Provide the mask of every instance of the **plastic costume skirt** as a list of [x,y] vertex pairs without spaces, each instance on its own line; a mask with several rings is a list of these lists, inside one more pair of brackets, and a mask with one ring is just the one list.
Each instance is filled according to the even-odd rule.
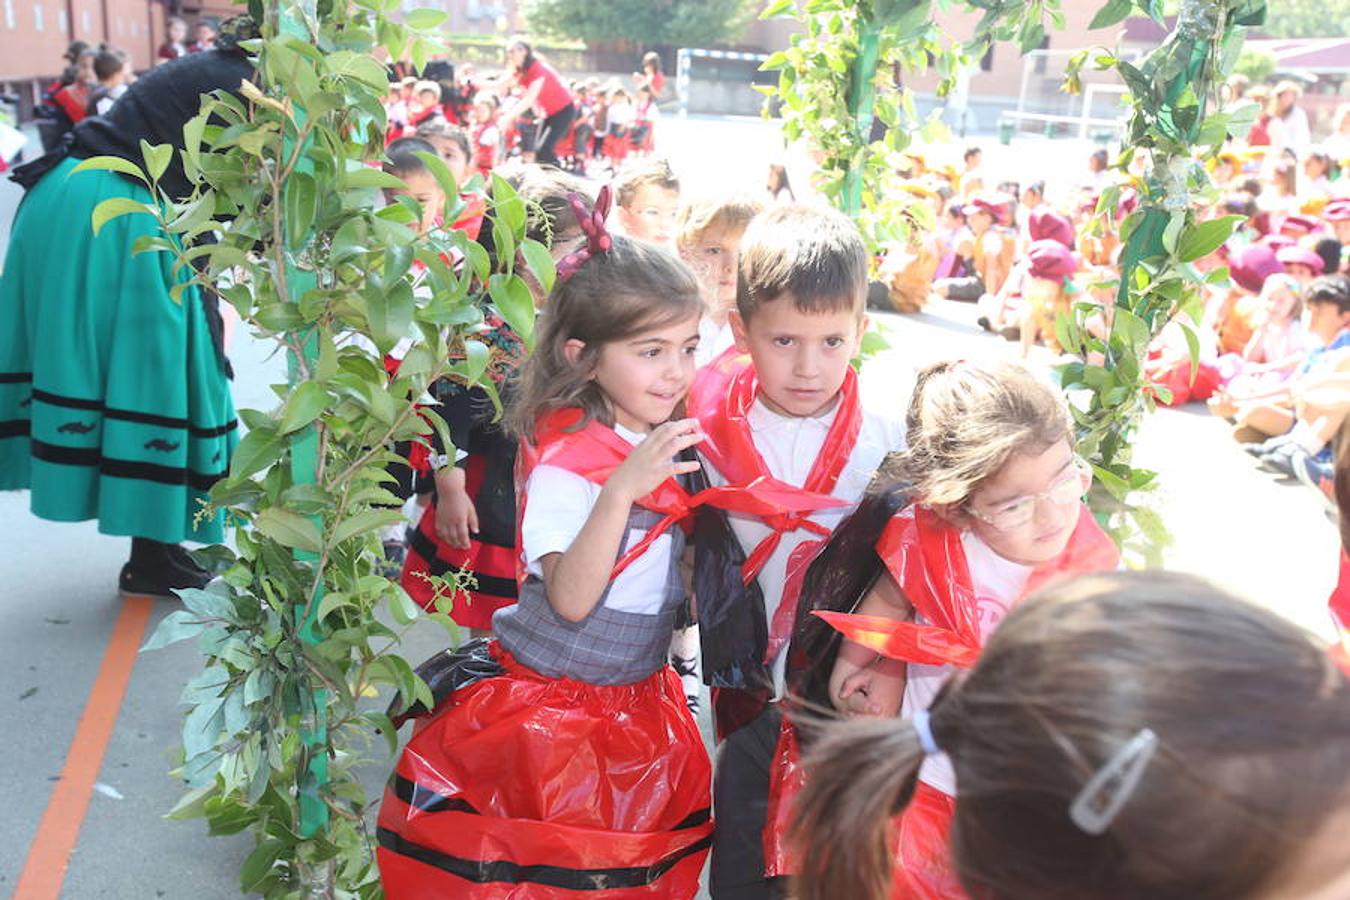
[[688,712],[679,678],[668,666],[636,684],[598,687],[574,680],[547,678],[524,666],[494,642],[487,646],[504,671],[451,692],[406,745],[384,797],[378,820],[378,862],[389,900],[565,898],[693,898],[711,841],[710,791],[711,765],[701,736]]

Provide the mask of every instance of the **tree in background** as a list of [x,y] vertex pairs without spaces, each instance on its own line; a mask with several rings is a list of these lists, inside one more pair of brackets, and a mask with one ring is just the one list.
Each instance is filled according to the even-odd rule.
[[531,29],[538,33],[593,42],[626,42],[646,46],[656,45],[706,47],[733,41],[743,30],[753,16],[754,0],[680,0],[676,2],[653,2],[649,0],[530,0],[525,6],[525,13]]
[[1289,38],[1345,37],[1350,35],[1350,8],[1341,3],[1328,3],[1323,0],[1279,0],[1269,6],[1265,25],[1261,30],[1272,37]]

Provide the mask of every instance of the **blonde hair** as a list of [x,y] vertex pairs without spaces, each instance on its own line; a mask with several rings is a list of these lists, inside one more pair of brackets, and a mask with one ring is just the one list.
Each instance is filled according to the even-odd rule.
[[705,198],[693,201],[681,207],[677,217],[676,245],[681,250],[692,249],[709,232],[715,229],[742,234],[752,219],[762,211],[763,205],[756,200],[745,196],[734,196],[727,199],[717,199]]
[[936,363],[920,371],[906,416],[908,448],[893,461],[898,476],[911,484],[916,497],[932,507],[956,507],[966,501],[984,481],[996,475],[1014,455],[1039,452],[1062,440],[1071,440],[1071,423],[1063,396],[1020,364],[1009,362],[953,362]]

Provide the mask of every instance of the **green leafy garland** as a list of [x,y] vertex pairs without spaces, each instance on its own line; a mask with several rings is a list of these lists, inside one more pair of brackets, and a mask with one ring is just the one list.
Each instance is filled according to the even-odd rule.
[[[1064,348],[1076,348],[1082,360],[1059,368],[1064,389],[1087,400],[1073,405],[1081,452],[1092,462],[1098,487],[1093,506],[1125,548],[1146,565],[1157,565],[1169,538],[1156,512],[1136,499],[1156,485],[1157,472],[1131,466],[1133,438],[1145,412],[1154,409],[1155,399],[1170,400],[1168,389],[1152,384],[1143,368],[1150,344],[1175,320],[1188,340],[1192,366],[1198,361],[1199,341],[1192,327],[1202,319],[1205,286],[1227,281],[1226,269],[1202,275],[1193,264],[1222,245],[1242,218],[1235,216],[1201,220],[1196,204],[1211,205],[1218,197],[1204,164],[1233,135],[1243,135],[1255,118],[1255,106],[1207,113],[1207,107],[1240,54],[1245,27],[1263,22],[1265,0],[1183,0],[1174,32],[1136,66],[1105,51],[1083,51],[1072,61],[1067,78],[1071,90],[1089,56],[1098,68],[1115,68],[1130,91],[1131,109],[1125,148],[1115,165],[1127,174],[1137,155],[1146,154],[1144,175],[1130,181],[1139,205],[1121,224],[1120,284],[1105,340],[1089,332],[1086,319],[1101,311],[1092,303],[1080,303],[1056,322],[1057,335]],[[1102,192],[1093,228],[1105,227],[1115,215],[1124,188],[1117,186]],[[1131,12],[1129,2],[1111,0],[1095,20],[1109,26]]]
[[[1122,277],[1106,340],[1092,336],[1086,323],[1102,309],[1085,301],[1056,323],[1061,345],[1079,351],[1083,361],[1060,367],[1064,390],[1086,401],[1073,404],[1080,451],[1092,462],[1097,481],[1092,504],[1120,543],[1146,564],[1157,564],[1168,536],[1156,514],[1133,499],[1156,484],[1156,473],[1130,466],[1132,442],[1142,416],[1166,390],[1149,382],[1143,367],[1149,345],[1181,313],[1198,322],[1202,307],[1202,285],[1226,280],[1223,270],[1203,277],[1191,264],[1226,241],[1239,219],[1199,220],[1194,203],[1216,199],[1202,161],[1252,124],[1254,108],[1206,114],[1206,104],[1241,52],[1244,27],[1262,23],[1266,0],[1182,0],[1175,31],[1137,67],[1106,50],[1083,51],[1071,62],[1066,87],[1073,91],[1086,62],[1117,71],[1134,98],[1126,148],[1116,166],[1126,172],[1138,153],[1148,154],[1148,170],[1137,186],[1139,205],[1122,226]],[[945,95],[958,71],[997,40],[1015,40],[1024,52],[1039,47],[1049,26],[1063,28],[1061,0],[966,0],[936,5],[960,5],[981,15],[973,38],[961,46],[945,43],[931,18],[934,0],[774,0],[761,17],[795,16],[806,26],[787,50],[772,55],[763,68],[780,71],[778,86],[762,90],[780,106],[786,140],[806,138],[820,155],[819,188],[833,205],[855,218],[874,252],[934,225],[926,207],[896,189],[895,154],[911,144],[917,121],[908,92],[876,94],[896,63],[907,71],[936,70],[942,79],[938,94]],[[1092,20],[1091,28],[1106,28],[1138,12],[1163,22],[1163,0],[1107,0]],[[1122,197],[1120,187],[1103,192],[1094,228],[1104,227]],[[874,116],[889,126],[883,143],[868,141]],[[1199,345],[1193,331],[1184,325],[1194,360]]]
[[[457,231],[416,232],[422,210],[406,197],[376,210],[377,190],[406,187],[376,165],[383,156],[387,75],[376,49],[397,60],[407,49],[419,64],[437,45],[429,33],[445,19],[443,11],[415,10],[400,24],[387,17],[398,6],[383,0],[355,0],[312,7],[267,8],[261,38],[245,45],[258,61],[258,78],[243,87],[244,100],[223,91],[203,99],[202,112],[185,126],[184,167],[196,190],[184,202],[173,202],[156,187],[174,150],[143,145],[144,169],[110,157],[87,160],[82,167],[121,171],[141,178],[160,200],[150,205],[111,200],[94,210],[93,228],[120,214],[150,214],[159,220],[164,235],[143,242],[135,252],[169,252],[178,272],[196,264],[191,281],[231,302],[247,328],[290,352],[291,384],[277,387],[278,409],[240,411],[248,431],[210,500],[234,524],[235,549],[219,546],[203,552],[224,575],[202,590],[181,591],[185,608],[167,615],[145,646],[150,649],[195,636],[206,666],[186,684],[181,777],[188,790],[170,816],[206,818],[212,835],[251,831],[256,845],[240,869],[240,889],[270,897],[375,897],[381,895],[367,818],[370,803],[356,771],[378,742],[391,755],[397,748],[396,730],[372,702],[381,688],[430,704],[430,692],[396,650],[401,633],[422,614],[398,583],[379,574],[381,528],[401,521],[400,501],[386,486],[394,441],[417,440],[428,428],[414,403],[440,377],[494,389],[485,377],[494,352],[479,338],[488,301],[528,341],[535,315],[525,268],[547,289],[555,275],[545,247],[525,238],[526,205],[502,179],[491,180],[490,219],[499,259],[495,272],[486,251]],[[463,211],[459,187],[438,157],[423,157],[446,194],[445,222]],[[418,338],[391,379],[380,358],[410,334]],[[439,612],[429,615],[455,637],[455,624]],[[430,415],[446,446],[451,444],[443,422]]]

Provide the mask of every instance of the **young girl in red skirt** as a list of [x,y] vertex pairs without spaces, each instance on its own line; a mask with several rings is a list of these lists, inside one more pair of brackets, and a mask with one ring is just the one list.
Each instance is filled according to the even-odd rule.
[[[933,365],[920,374],[907,413],[907,450],[888,460],[871,495],[835,534],[804,584],[798,630],[788,659],[795,692],[846,717],[912,715],[927,709],[949,677],[973,664],[992,631],[1024,596],[1046,582],[1071,574],[1115,570],[1119,552],[1081,501],[1091,482],[1086,465],[1073,453],[1071,423],[1062,395],[1018,364],[956,362]],[[949,863],[947,833],[958,788],[948,759],[938,754],[924,762],[913,800],[896,824],[897,850],[893,898],[965,898]],[[766,869],[771,877],[796,874],[799,863],[785,846],[785,830],[802,778],[797,759],[797,735],[786,718],[771,766],[770,810],[765,832]],[[842,639],[822,629],[820,619],[842,633]]]
[[[428,609],[448,603],[450,617],[477,638],[489,634],[494,612],[517,601],[516,500],[514,481],[516,441],[502,429],[493,400],[483,387],[468,388],[448,378],[433,386],[437,414],[446,422],[453,446],[446,449],[437,434],[430,435],[431,449],[421,482],[433,493],[417,525],[410,531],[400,584],[417,603]],[[526,227],[526,237],[547,245],[557,260],[581,235],[568,198],[576,197],[588,210],[591,202],[582,183],[570,175],[541,167],[529,167],[508,180],[532,211]],[[484,311],[484,329],[475,336],[491,351],[487,374],[498,395],[505,398],[525,359],[524,341],[492,309]],[[471,582],[457,589],[437,581],[460,571],[469,574]],[[476,236],[493,256],[491,223]],[[532,289],[537,305],[545,300],[536,284]]]
[[536,350],[525,366],[510,421],[521,442],[521,564],[519,603],[494,614],[495,641],[450,655],[434,682],[454,685],[405,747],[380,810],[378,855],[384,889],[391,900],[430,898],[693,898],[710,841],[710,762],[677,677],[666,661],[676,610],[685,599],[679,567],[685,536],[678,526],[692,500],[679,480],[699,466],[678,458],[702,439],[694,420],[675,419],[692,379],[701,303],[697,282],[684,266],[664,251],[604,233],[605,191],[593,217],[582,212],[587,246],[562,260],[558,282],[541,316]]

